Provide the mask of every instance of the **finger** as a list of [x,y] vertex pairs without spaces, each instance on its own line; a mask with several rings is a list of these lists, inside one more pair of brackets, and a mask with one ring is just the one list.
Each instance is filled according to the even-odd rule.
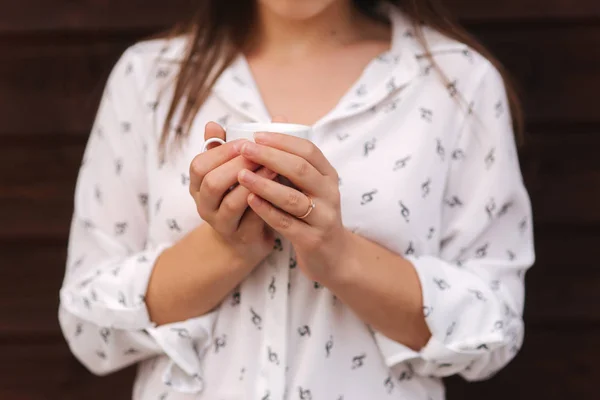
[[263,221],[290,241],[294,243],[301,243],[305,241],[304,238],[311,237],[310,232],[313,228],[304,222],[275,207],[267,201],[252,193],[248,197],[248,203],[251,208]]
[[[240,185],[280,209],[293,216],[298,217],[305,215],[311,206],[311,200],[303,193],[293,188],[281,184],[272,180],[266,179],[260,175],[248,170],[243,170],[238,174]],[[304,221],[310,224],[310,219],[315,218],[312,212]]]
[[[245,211],[248,207],[247,198],[250,192],[246,187],[239,185],[227,193],[219,206],[218,215],[218,219],[229,233],[238,230]],[[260,168],[259,170],[251,173],[267,181],[274,179],[277,174],[265,168]]]
[[[215,122],[210,121],[205,126],[205,130],[204,139],[207,140],[213,138],[219,138],[225,141],[226,135],[224,128],[220,125]],[[213,143],[208,146],[208,150],[218,146],[219,144]]]
[[211,171],[229,161],[239,156],[239,148],[244,141],[245,140],[237,140],[219,146],[211,151],[207,151],[196,156],[194,158],[190,164],[189,172],[190,176],[190,193],[194,196],[200,189],[202,182],[207,174]]
[[329,187],[325,181],[324,176],[313,166],[306,160],[296,155],[272,147],[256,144],[251,142],[247,142],[242,145],[241,154],[246,158],[258,164],[266,167],[290,180],[296,186],[313,195],[325,194],[325,190]]
[[240,170],[244,169],[257,170],[259,166],[246,158],[238,157],[226,162],[207,173],[201,183],[200,188],[197,194],[197,199],[203,210],[210,213],[216,212],[229,189],[238,182],[237,176]]
[[309,140],[285,134],[266,132],[259,132],[255,134],[255,142],[261,144],[281,150],[288,153],[296,155],[306,160],[314,166],[322,175],[335,177],[337,173],[335,169],[329,162],[317,146]]

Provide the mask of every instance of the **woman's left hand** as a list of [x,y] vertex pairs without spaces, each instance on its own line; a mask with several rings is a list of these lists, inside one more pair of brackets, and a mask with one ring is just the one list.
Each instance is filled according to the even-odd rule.
[[273,133],[256,133],[254,143],[249,141],[241,147],[240,153],[251,161],[268,168],[291,181],[296,188],[286,186],[276,181],[263,178],[249,170],[242,170],[238,176],[239,183],[248,189],[251,193],[248,197],[248,205],[269,225],[292,243],[296,252],[298,265],[310,279],[323,283],[338,276],[341,267],[340,262],[347,250],[351,234],[344,228],[341,218],[339,183],[337,172],[317,147],[310,141],[289,135]]

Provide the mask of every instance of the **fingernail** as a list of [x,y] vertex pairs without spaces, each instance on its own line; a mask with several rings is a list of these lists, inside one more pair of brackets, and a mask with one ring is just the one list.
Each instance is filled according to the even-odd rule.
[[258,206],[261,204],[262,200],[258,196],[253,193],[250,193],[248,197],[248,200],[249,204],[254,204],[252,205]]
[[250,142],[245,142],[241,148],[241,153],[247,155],[251,155],[256,153],[256,146],[254,143]]
[[254,180],[253,179],[251,172],[247,170],[242,170],[239,174],[239,180],[243,182],[250,183]]

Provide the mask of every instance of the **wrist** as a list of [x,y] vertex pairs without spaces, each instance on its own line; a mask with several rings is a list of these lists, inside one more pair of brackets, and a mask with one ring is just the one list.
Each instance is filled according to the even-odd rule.
[[359,246],[356,235],[345,229],[340,236],[340,244],[336,248],[335,255],[327,270],[327,274],[323,278],[321,283],[328,287],[343,286],[351,284],[359,274],[358,270],[360,267],[357,256],[357,246]]

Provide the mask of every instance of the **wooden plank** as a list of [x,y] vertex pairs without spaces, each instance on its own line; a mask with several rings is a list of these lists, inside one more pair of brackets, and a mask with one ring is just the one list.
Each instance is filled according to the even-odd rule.
[[[172,0],[168,2],[156,0],[131,0],[127,1],[111,0],[82,0],[75,2],[51,2],[40,0],[22,0],[18,1],[7,1],[0,16],[0,33],[17,33],[61,30],[78,32],[83,31],[147,29],[154,29],[170,26],[189,10],[192,3],[188,0]],[[449,0],[447,4],[449,9],[461,18],[468,21],[503,21],[515,19],[539,19],[552,18],[556,19],[597,18],[600,14],[600,4],[593,0],[548,0],[541,2],[534,0],[509,0],[501,2],[491,1]]]
[[527,117],[530,123],[551,123],[555,124],[580,122],[599,123],[600,119],[596,99],[600,89],[600,59],[595,51],[589,49],[600,49],[600,27],[593,25],[578,25],[550,28],[538,28],[526,24],[508,29],[488,29],[483,25],[478,27],[475,33],[499,58],[516,78],[524,96]]
[[599,329],[579,330],[571,330],[567,327],[557,331],[544,331],[530,330],[526,337],[524,347],[514,361],[490,381],[468,384],[457,378],[450,379],[448,383],[448,400],[501,400],[513,398],[520,399],[562,400],[571,398],[581,400],[598,400],[597,378],[600,374],[600,363],[596,362],[600,354],[600,346],[598,346]]
[[[528,273],[526,283],[527,290],[525,319],[531,326],[556,326],[562,324],[577,326],[600,323],[600,269],[596,267],[600,256],[600,233],[555,231],[549,232],[539,231],[536,244],[538,257],[536,265]],[[66,239],[43,242],[0,242],[0,252],[5,268],[0,268],[0,337],[11,335],[33,336],[38,335],[60,335],[57,319],[58,294],[63,278],[66,255]]]
[[12,41],[0,44],[0,121],[0,134],[21,134],[25,133],[53,135],[63,133],[87,132],[95,115],[99,99],[111,68],[126,47],[133,42],[135,38],[127,37],[122,39],[90,42],[83,41],[55,42],[47,39],[41,40]]
[[550,18],[554,19],[597,18],[600,14],[600,3],[594,0],[547,0],[543,1],[533,0],[476,1],[470,0],[448,0],[443,3],[447,4],[447,8],[462,19],[470,21],[498,21],[530,19],[546,19]]
[[187,10],[191,2],[187,0],[171,0],[167,2],[158,0],[130,0],[126,1],[112,0],[46,1],[40,0],[3,1],[3,11],[0,15],[0,33],[11,33],[61,30],[66,31],[128,30],[132,29],[165,27],[177,21]]
[[[526,338],[525,346],[513,362],[491,380],[480,383],[466,384],[457,378],[450,379],[448,385],[448,400],[504,400],[510,398],[560,400],[571,398],[582,400],[597,400],[597,378],[600,374],[600,364],[596,361],[600,356],[600,348],[597,344],[600,330],[596,328],[582,331],[573,330],[549,331],[530,330]],[[0,345],[3,361],[0,365],[0,398],[15,400],[45,400],[50,399],[73,400],[127,399],[131,397],[132,370],[101,378],[95,377],[87,372],[72,358],[63,342],[39,343],[5,340]]]
[[47,342],[39,342],[13,341],[8,339],[0,342],[0,349],[3,361],[0,365],[0,398],[8,400],[82,400],[103,400],[107,399],[124,400],[131,399],[131,393],[134,370],[130,369],[107,377],[100,378],[94,376],[84,369],[70,353],[66,343],[60,340],[54,340]]
[[60,138],[53,142],[40,140],[12,143],[4,143],[0,148],[0,219],[0,238],[13,239],[27,237],[67,238],[72,210],[74,187],[79,166],[83,155],[84,145],[79,137],[74,143],[69,142],[63,143]]

